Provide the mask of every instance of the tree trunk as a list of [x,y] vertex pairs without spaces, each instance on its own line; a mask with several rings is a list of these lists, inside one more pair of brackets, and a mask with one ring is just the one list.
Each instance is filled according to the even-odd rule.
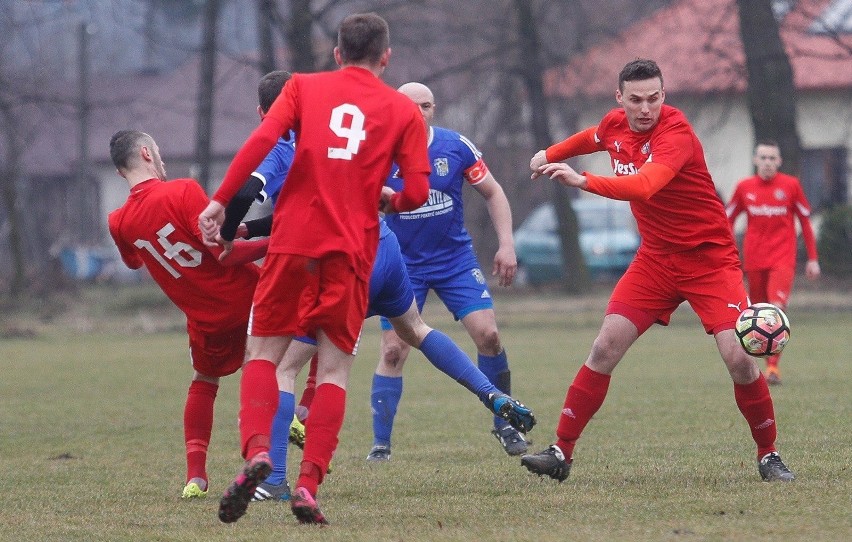
[[275,0],[257,0],[258,47],[259,51],[259,70],[262,76],[276,69],[274,36],[272,27],[273,23],[276,19],[275,9]]
[[796,122],[796,96],[792,68],[779,34],[778,24],[773,13],[771,0],[737,0],[740,18],[740,32],[745,54],[748,79],[747,97],[753,124],[756,142],[764,138],[778,141],[783,159],[782,170],[794,175],[800,175],[800,145]]
[[197,179],[209,194],[215,188],[210,185],[210,168],[213,120],[213,108],[217,44],[218,16],[220,8],[220,0],[206,0],[203,18],[203,28],[204,42],[202,46],[198,92],[198,105],[196,117],[196,138],[195,161],[198,170]]
[[[541,47],[532,9],[528,0],[515,0],[515,6],[518,17],[518,37],[520,44],[520,59],[518,67],[528,93],[531,112],[531,127],[536,148],[543,149],[550,145],[552,139],[549,126],[548,104],[544,94],[542,76],[544,70],[541,60]],[[568,190],[564,186],[554,182],[553,197],[562,249],[563,268],[565,272],[563,286],[568,293],[576,294],[589,290],[589,274],[579,244],[579,229],[576,215],[570,203]]]
[[10,297],[14,300],[20,299],[26,287],[25,259],[18,205],[17,183],[20,175],[22,149],[21,142],[15,129],[18,125],[10,106],[6,103],[0,100],[0,114],[3,120],[6,143],[6,155],[3,162],[4,166],[0,172],[0,186],[2,190],[2,199],[6,212],[8,224],[8,236],[12,269],[12,275],[10,281]]
[[310,0],[291,0],[291,20],[287,28],[286,38],[291,52],[291,71],[296,72],[308,73],[316,71],[316,63],[312,35],[312,31],[314,23]]

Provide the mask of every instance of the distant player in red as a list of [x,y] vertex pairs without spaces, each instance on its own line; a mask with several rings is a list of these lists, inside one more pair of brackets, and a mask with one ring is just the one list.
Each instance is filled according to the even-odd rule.
[[[808,258],[805,268],[807,279],[817,279],[820,273],[815,237],[810,220],[810,205],[797,178],[780,172],[782,160],[778,144],[773,141],[761,141],[756,145],[753,159],[756,170],[756,175],[740,180],[726,210],[732,228],[740,213],[746,212],[747,224],[743,247],[743,262],[752,302],[768,302],[786,310],[794,280],[796,264],[797,238],[795,218],[799,220]],[[778,366],[780,354],[767,358],[767,381],[770,385],[782,383]]]
[[251,302],[259,272],[259,267],[250,261],[263,257],[267,241],[237,244],[224,265],[217,260],[222,249],[205,247],[196,217],[208,204],[209,200],[200,185],[192,179],[179,179],[166,182],[165,168],[156,143],[150,135],[134,130],[124,130],[116,133],[110,140],[110,154],[118,173],[128,181],[130,192],[127,202],[108,216],[109,230],[126,265],[134,270],[145,266],[163,291],[186,315],[193,374],[184,411],[184,424],[187,464],[187,481],[182,498],[205,497],[208,486],[206,459],[213,421],[213,408],[220,377],[232,374],[240,368],[245,354],[245,338]]
[[[569,475],[574,447],[584,428],[605,400],[611,374],[632,344],[655,322],[666,326],[674,309],[687,300],[701,320],[706,333],[714,335],[720,353],[733,381],[735,400],[747,422],[757,446],[758,469],[763,480],[792,480],[794,476],[777,455],[774,407],[766,381],[753,360],[739,345],[734,331],[735,319],[748,303],[735,241],[706,165],[702,147],[682,111],[663,104],[665,95],[662,74],[655,61],[639,59],[628,63],[620,72],[616,100],[622,106],[609,112],[598,125],[582,131],[538,153],[531,159],[532,178],[544,174],[563,184],[606,197],[630,201],[642,240],[637,255],[612,292],[601,329],[589,355],[569,387],[558,424],[556,443],[540,453],[522,456],[522,463],[529,471],[562,481]],[[587,173],[579,174],[560,160],[597,151],[608,151],[615,176],[607,177]]]
[[[327,523],[314,498],[336,447],[344,416],[347,382],[367,308],[369,280],[378,245],[380,201],[384,212],[414,210],[424,203],[428,195],[429,166],[424,122],[415,103],[379,80],[390,58],[388,25],[376,14],[357,14],[345,18],[339,29],[335,58],[342,69],[332,72],[293,75],[260,124],[234,158],[212,202],[198,218],[207,239],[213,240],[224,217],[224,208],[280,138],[291,129],[297,133],[295,157],[275,207],[269,248],[253,302],[246,357],[241,380],[240,434],[245,467],[220,501],[219,518],[231,523],[243,515],[258,483],[272,471],[268,454],[271,425],[279,400],[275,369],[294,336],[315,336],[318,346],[317,386],[306,428],[306,439],[300,471],[291,499],[292,511],[302,523]],[[382,187],[393,162],[400,164],[405,186],[398,194]]]

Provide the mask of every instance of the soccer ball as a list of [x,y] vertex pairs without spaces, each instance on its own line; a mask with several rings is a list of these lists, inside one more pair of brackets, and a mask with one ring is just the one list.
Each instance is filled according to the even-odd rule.
[[783,311],[774,305],[767,303],[756,303],[742,311],[736,321],[735,331],[741,345],[749,355],[761,357],[771,356],[781,352],[789,340],[791,334],[789,320]]

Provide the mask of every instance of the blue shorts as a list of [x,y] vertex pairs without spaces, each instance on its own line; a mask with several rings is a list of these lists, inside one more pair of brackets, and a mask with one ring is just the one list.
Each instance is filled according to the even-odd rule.
[[[457,321],[473,312],[485,309],[493,309],[493,301],[484,275],[480,269],[472,248],[469,247],[448,265],[422,266],[407,269],[419,310],[422,312],[429,290],[433,290],[452,314]],[[381,322],[382,329],[387,330],[391,329],[390,323],[383,318]]]
[[387,318],[399,317],[409,309],[415,296],[401,252],[396,235],[391,232],[380,240],[376,258],[370,279],[367,317],[378,315]]

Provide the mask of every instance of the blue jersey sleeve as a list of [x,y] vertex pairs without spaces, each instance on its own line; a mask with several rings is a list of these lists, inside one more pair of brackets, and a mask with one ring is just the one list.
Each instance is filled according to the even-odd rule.
[[251,174],[262,181],[264,186],[257,198],[258,202],[263,202],[270,198],[274,202],[282,188],[291,165],[295,154],[294,136],[291,130],[289,139],[281,138],[257,169]]

